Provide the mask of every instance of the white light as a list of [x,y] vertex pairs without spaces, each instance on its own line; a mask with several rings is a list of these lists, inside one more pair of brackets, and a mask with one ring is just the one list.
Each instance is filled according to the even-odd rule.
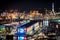
[[43,25],[46,26],[48,26],[49,21],[48,23],[48,21],[43,21]]
[[23,33],[24,31],[23,27],[22,29],[21,27],[19,30],[18,28],[18,32]]
[[24,37],[18,37],[18,40],[24,40]]
[[58,21],[60,21],[59,19]]

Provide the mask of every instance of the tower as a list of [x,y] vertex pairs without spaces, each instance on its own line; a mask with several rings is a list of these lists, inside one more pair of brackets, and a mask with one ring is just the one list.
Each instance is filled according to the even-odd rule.
[[53,15],[56,15],[54,9],[54,3],[52,3],[52,11]]
[[54,12],[54,3],[52,3],[52,12]]

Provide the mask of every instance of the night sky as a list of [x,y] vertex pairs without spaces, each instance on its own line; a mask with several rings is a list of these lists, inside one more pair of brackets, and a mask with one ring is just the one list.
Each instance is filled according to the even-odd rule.
[[10,9],[15,9],[28,11],[29,10],[36,9],[40,10],[44,10],[44,8],[48,8],[46,9],[51,10],[51,5],[53,1],[55,4],[55,10],[58,11],[59,11],[60,5],[60,1],[58,0],[7,0],[9,1],[6,0],[2,1],[4,0],[0,0],[0,12],[1,10]]

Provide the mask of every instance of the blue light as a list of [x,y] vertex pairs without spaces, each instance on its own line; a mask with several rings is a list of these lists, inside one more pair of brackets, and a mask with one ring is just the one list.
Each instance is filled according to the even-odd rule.
[[25,32],[24,28],[20,27],[17,29],[17,34],[16,35],[20,37],[21,36],[26,36],[26,32]]
[[24,33],[24,29],[22,28],[18,28],[18,32],[20,33]]
[[24,37],[18,37],[18,40],[24,40]]

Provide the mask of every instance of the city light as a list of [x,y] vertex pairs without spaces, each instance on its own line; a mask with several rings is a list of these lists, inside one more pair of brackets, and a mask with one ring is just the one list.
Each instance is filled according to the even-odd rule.
[[18,40],[24,40],[24,37],[18,37]]
[[18,28],[18,32],[20,33],[24,33],[24,29],[22,28]]
[[60,23],[60,20],[58,20],[59,21]]
[[[43,39],[41,40],[46,39],[48,40],[49,38],[51,40],[53,35],[55,39],[55,36],[57,40],[58,36],[57,34],[59,34],[60,36],[60,12],[58,12],[58,9],[56,12],[56,7],[53,7],[56,6],[56,2],[50,4],[49,6],[49,4],[50,2],[45,3],[43,6],[39,5],[43,3],[39,1],[39,4],[37,1],[37,5],[36,7],[36,3],[33,2],[33,5],[32,2],[31,3],[29,2],[24,3],[26,2],[20,2],[19,1],[20,5],[18,4],[18,6],[17,4],[18,2],[16,3],[12,1],[11,3],[10,2],[6,2],[8,3],[2,1],[2,3],[6,3],[7,5],[8,6],[2,5],[1,6],[2,8],[0,10],[0,36],[3,36],[1,37],[3,38],[0,37],[0,40],[9,40],[7,39],[12,40],[10,39],[17,40],[36,40],[34,39],[38,40]],[[16,4],[17,6],[16,6],[12,5],[11,6],[12,2],[14,4]],[[9,7],[9,3],[10,5],[10,9]],[[52,36],[50,35],[48,34],[52,34]],[[16,7],[19,6],[19,8]],[[54,32],[55,34],[56,35],[53,34]],[[5,39],[3,37],[4,35]],[[53,4],[55,3],[55,5]],[[32,4],[32,6],[30,5]],[[25,4],[27,5],[24,5]],[[45,8],[46,7],[48,8]],[[5,10],[6,9],[8,10]]]

